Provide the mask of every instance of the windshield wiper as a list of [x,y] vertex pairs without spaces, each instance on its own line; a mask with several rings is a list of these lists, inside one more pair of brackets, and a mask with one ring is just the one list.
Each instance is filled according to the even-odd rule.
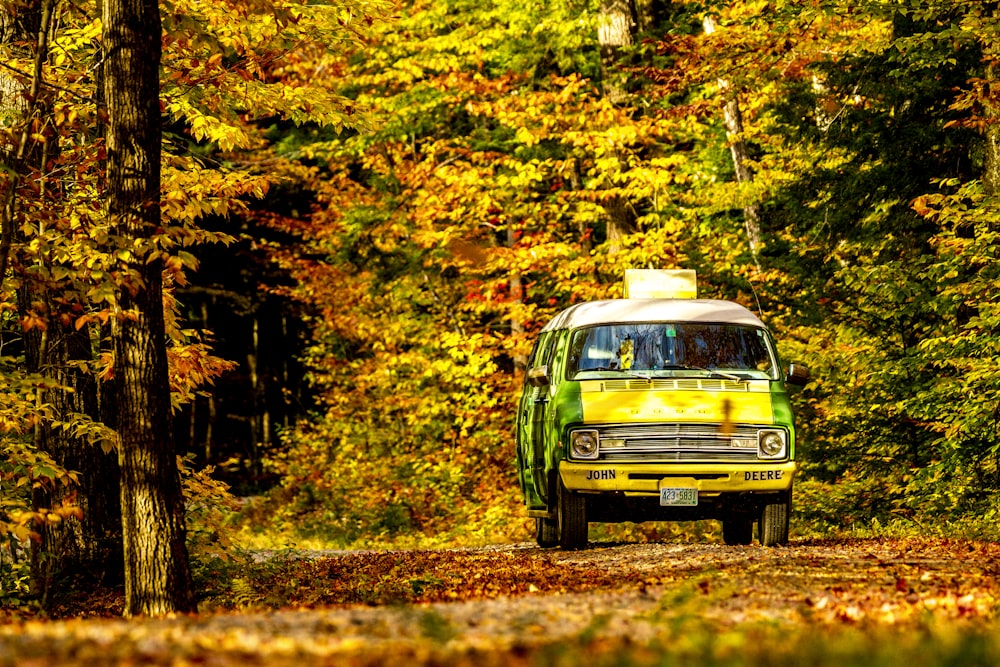
[[677,364],[663,366],[662,370],[689,370],[705,372],[710,374],[710,376],[714,376],[738,382],[742,382],[747,380],[747,378],[734,374],[706,368],[698,366]]
[[612,368],[604,366],[598,367],[594,367],[578,371],[574,376],[582,373],[595,371],[600,372],[611,372],[623,374],[632,377],[649,381],[655,379],[653,373],[664,370],[668,371],[673,370],[692,371],[696,371],[708,373],[710,377],[721,378],[738,382],[745,382],[749,378],[734,374],[692,365],[672,364],[650,370],[646,373],[639,372],[638,370],[628,369]]
[[593,367],[577,371],[574,375],[574,377],[582,373],[595,371],[602,372],[611,372],[624,374],[633,377],[649,381],[652,380],[652,374],[643,374],[635,370],[628,369],[612,368],[604,366],[600,367]]

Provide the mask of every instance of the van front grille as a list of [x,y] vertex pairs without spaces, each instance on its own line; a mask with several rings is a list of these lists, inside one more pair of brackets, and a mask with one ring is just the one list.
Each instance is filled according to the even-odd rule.
[[[757,433],[760,428],[774,428],[743,424],[726,427],[721,424],[690,424],[668,423],[664,424],[633,424],[602,426],[597,428],[601,440],[600,459],[608,461],[681,461],[736,462],[757,461]],[[734,446],[734,442],[744,445],[752,441],[752,446]],[[616,446],[607,446],[616,441]]]

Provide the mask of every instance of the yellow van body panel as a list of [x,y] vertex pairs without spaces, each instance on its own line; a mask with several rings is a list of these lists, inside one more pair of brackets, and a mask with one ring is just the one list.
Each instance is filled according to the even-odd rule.
[[689,422],[774,424],[769,384],[765,381],[735,382],[713,380],[663,381],[585,381],[580,383],[583,420],[586,424],[652,422]]
[[580,462],[565,460],[560,462],[559,473],[567,489],[585,492],[622,492],[626,495],[657,495],[661,487],[696,488],[700,494],[709,495],[736,492],[770,492],[791,490],[796,470],[796,463],[792,461],[769,463],[738,464],[728,463],[708,464],[704,463],[688,464],[672,462],[661,465],[651,462],[636,463]]

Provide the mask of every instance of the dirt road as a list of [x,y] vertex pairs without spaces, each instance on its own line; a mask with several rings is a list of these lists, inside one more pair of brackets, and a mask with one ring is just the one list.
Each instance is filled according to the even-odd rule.
[[544,551],[525,544],[456,551],[341,554],[302,562],[315,596],[302,601],[313,608],[215,613],[161,620],[77,620],[0,626],[0,664],[405,664],[459,664],[507,664],[527,661],[549,646],[561,643],[623,642],[641,646],[692,620],[715,633],[738,627],[825,626],[900,627],[934,618],[958,622],[991,622],[1000,604],[1000,554],[999,544],[941,540],[857,540],[853,541],[794,541],[790,547],[770,548],[677,543],[599,544],[581,552]]

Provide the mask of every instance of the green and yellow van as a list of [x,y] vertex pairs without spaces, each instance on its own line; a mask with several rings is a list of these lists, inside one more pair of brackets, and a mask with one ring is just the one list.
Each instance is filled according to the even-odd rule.
[[788,391],[806,383],[809,371],[798,365],[782,366],[770,331],[752,311],[732,301],[697,299],[693,271],[626,271],[625,298],[576,304],[559,313],[541,330],[530,356],[517,416],[516,455],[520,485],[529,516],[536,519],[536,540],[541,547],[581,548],[587,546],[589,522],[628,522],[720,519],[726,544],[751,544],[755,523],[762,546],[787,544],[795,464],[795,432]]

